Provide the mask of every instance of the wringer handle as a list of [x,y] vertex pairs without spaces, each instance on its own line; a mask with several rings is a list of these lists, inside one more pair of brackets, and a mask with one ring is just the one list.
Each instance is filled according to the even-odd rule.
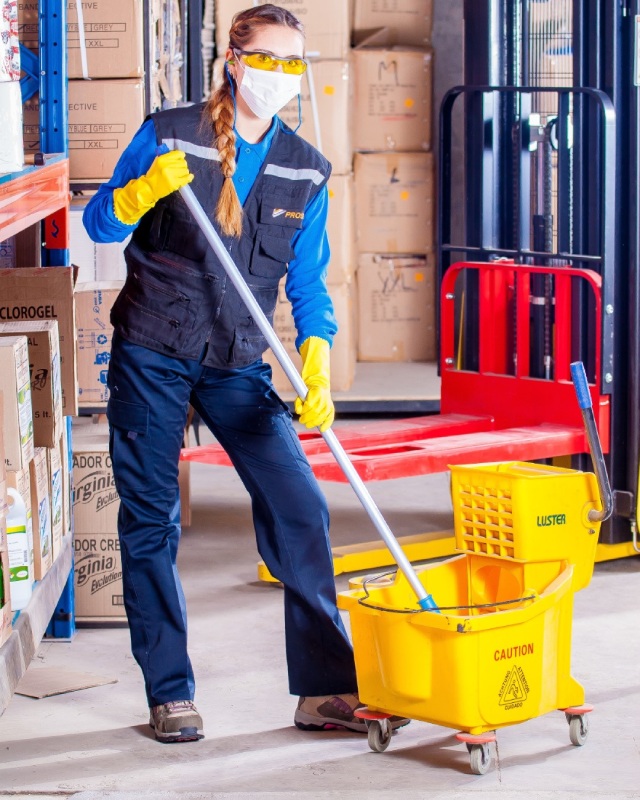
[[595,509],[590,510],[588,516],[592,522],[603,522],[611,516],[613,505],[612,494],[593,410],[592,402],[583,362],[577,361],[570,365],[571,374],[579,406],[581,410],[590,452],[603,505],[602,512]]
[[[303,399],[307,394],[307,388],[285,349],[251,291],[248,287],[237,267],[189,185],[185,185],[178,190],[214,252],[221,262],[225,271],[250,312],[298,395]],[[396,562],[418,598],[418,604],[424,610],[438,612],[437,607],[431,595],[427,594],[410,562],[390,529],[333,431],[329,429],[321,434]],[[166,145],[159,145],[158,154],[165,151]]]

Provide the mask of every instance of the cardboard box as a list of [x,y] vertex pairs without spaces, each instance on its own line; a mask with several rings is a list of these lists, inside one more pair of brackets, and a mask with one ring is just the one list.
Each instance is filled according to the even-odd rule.
[[[350,285],[346,283],[339,286],[331,286],[330,293],[334,306],[334,311],[338,324],[338,331],[331,350],[331,388],[333,392],[346,391],[351,387],[355,374],[356,355],[355,318],[353,304],[353,296]],[[297,335],[289,302],[286,297],[283,283],[280,284],[279,297],[274,316],[274,328],[299,373],[302,368],[302,360],[295,346],[295,340]],[[272,351],[268,349],[262,358],[272,366],[274,386],[277,392],[287,395],[294,395],[294,390]]]
[[113,332],[109,316],[112,306],[124,284],[120,282],[77,284],[76,289],[77,348],[79,406],[97,406],[106,404],[108,397],[107,378]]
[[[280,0],[277,4],[293,13],[304,26],[306,38],[306,54],[325,59],[343,59],[347,57],[350,43],[350,4],[344,0]],[[223,57],[229,44],[229,33],[233,15],[254,5],[263,5],[270,0],[253,0],[253,4],[247,0],[215,0],[215,30],[217,54]]]
[[350,282],[355,274],[355,229],[354,206],[354,188],[352,175],[332,175],[327,184],[329,198],[327,227],[331,256],[327,277],[327,283],[331,286]]
[[117,526],[119,499],[114,483],[108,446],[108,426],[79,420],[73,426],[73,504],[75,564],[75,618],[99,620],[126,620],[122,586],[122,573]]
[[0,323],[0,336],[8,336],[23,335],[27,337],[28,347],[34,434],[34,446],[51,447],[60,437],[63,423],[62,408],[62,396],[60,366],[60,346],[57,319],[44,321],[21,321]]
[[38,0],[18,0],[18,31],[20,43],[25,47],[33,52],[37,52],[39,48],[38,9]]
[[376,154],[356,154],[354,163],[355,171],[355,196],[356,240],[358,252],[426,254],[434,248],[434,192],[433,155],[425,153],[380,153]]
[[33,422],[27,337],[23,336],[0,337],[0,388],[4,395],[4,413],[3,432],[5,465],[7,470],[17,471],[27,467],[34,454],[33,431]]
[[16,266],[16,249],[15,236],[12,236],[0,243],[0,269],[13,268]]
[[126,265],[124,257],[124,251],[130,240],[128,236],[123,242],[105,243],[95,243],[89,236],[82,221],[82,216],[87,205],[89,199],[85,197],[81,199],[73,199],[70,204],[69,225],[69,238],[70,264],[78,268],[77,283],[87,283],[101,281],[119,280],[123,281],[126,277]]
[[[573,77],[574,59],[570,44],[569,47],[561,47],[549,49],[540,55],[537,66],[536,84],[545,87],[569,87],[574,85]],[[541,92],[533,95],[532,110],[539,113],[549,115],[557,115],[559,110],[559,95],[553,92]]]
[[97,426],[89,425],[73,429],[73,485],[72,502],[75,536],[80,532],[85,534],[96,533],[116,534],[117,529],[117,519],[119,507],[119,496],[115,487],[109,450],[109,439],[107,426]]
[[75,619],[100,621],[101,620],[126,620],[124,605],[122,581],[122,570],[118,536],[116,532],[107,533],[76,531],[74,536],[75,566]]
[[31,225],[0,243],[0,269],[30,266],[40,266],[42,245],[41,225]]
[[87,72],[83,73],[81,54],[82,32],[79,24],[77,0],[67,2],[67,38],[68,72],[70,78],[125,78],[142,77],[144,73],[143,18],[143,0],[93,0],[82,5],[82,11]]
[[[93,0],[81,5],[87,69],[87,75],[83,74],[81,55],[81,29],[79,25],[77,0],[67,0],[67,49],[69,78],[116,78],[141,77],[144,73],[143,24],[143,0]],[[38,2],[19,2],[19,27],[22,43],[33,52],[38,52]]]
[[69,151],[71,180],[98,180],[110,178],[121,154],[131,140],[144,119],[144,85],[142,80],[103,80],[99,81],[69,81]]
[[433,65],[432,51],[392,48],[388,49],[357,49],[353,50],[355,107],[354,118],[354,149],[364,151],[429,151],[432,145]]
[[359,317],[358,361],[430,361],[436,358],[435,315],[435,267],[433,257],[394,257],[376,254],[364,254],[359,257],[357,276]]
[[0,270],[0,322],[22,320],[38,320],[57,319],[60,342],[60,354],[63,415],[77,415],[77,391],[75,337],[74,273],[73,268],[57,267],[55,268],[24,268]]
[[[144,120],[144,85],[142,79],[124,79],[120,80],[71,80],[68,85],[68,125],[70,180],[94,182],[110,179],[120,156]],[[23,108],[23,132],[25,151],[36,151],[40,148],[39,139],[38,102],[33,98]]]
[[32,523],[34,538],[34,576],[36,580],[41,580],[50,568],[53,562],[53,545],[52,540],[50,486],[46,448],[35,448],[34,458],[30,465],[30,478]]
[[[352,89],[351,70],[349,62],[340,60],[313,60],[302,79],[301,108],[302,123],[297,131],[299,135],[322,152],[332,165],[334,175],[350,174],[352,168],[351,116],[352,110]],[[299,124],[298,99],[294,98],[278,114],[285,123],[295,130]],[[312,97],[315,97],[315,114]]]
[[22,470],[15,472],[7,472],[6,481],[6,485],[16,490],[20,495],[25,505],[26,511],[26,529],[29,551],[29,571],[32,581],[35,579],[34,568],[34,546],[32,505],[31,496],[30,465],[29,465]]
[[385,45],[407,45],[426,47],[431,43],[434,13],[433,0],[362,0],[354,0],[354,10],[353,33],[354,44],[358,45],[375,31],[377,31],[376,41]]
[[48,473],[50,488],[51,512],[52,550],[54,561],[58,556],[62,547],[63,527],[63,489],[62,466],[61,442],[60,440],[54,448],[46,448]]

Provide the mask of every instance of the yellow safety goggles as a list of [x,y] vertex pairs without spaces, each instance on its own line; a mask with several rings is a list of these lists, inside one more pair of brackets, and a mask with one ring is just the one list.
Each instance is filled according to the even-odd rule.
[[241,59],[243,63],[252,68],[267,71],[275,71],[280,65],[284,73],[299,75],[303,74],[307,68],[307,64],[304,59],[296,58],[280,58],[271,53],[265,52],[255,51],[233,50],[234,54]]

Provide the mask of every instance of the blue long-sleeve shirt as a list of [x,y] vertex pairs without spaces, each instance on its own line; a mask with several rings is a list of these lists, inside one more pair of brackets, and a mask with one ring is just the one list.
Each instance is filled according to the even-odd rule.
[[[326,277],[330,256],[330,251],[326,229],[328,206],[328,192],[326,186],[306,205],[302,228],[295,233],[292,242],[294,257],[290,262],[285,286],[286,294],[291,304],[297,332],[296,344],[298,348],[310,335],[323,338],[332,344],[337,328],[332,305],[326,286]],[[114,212],[113,189],[124,187],[129,181],[145,175],[156,156],[157,141],[153,123],[148,119],[139,129],[121,156],[109,181],[102,184],[85,209],[83,219],[86,230],[94,241],[103,243],[122,241],[135,230],[136,225],[127,225],[119,221]],[[265,160],[277,127],[281,122],[276,116],[270,129],[262,140],[255,144],[246,142],[236,133],[236,170],[233,177],[233,182],[241,204],[245,202]]]

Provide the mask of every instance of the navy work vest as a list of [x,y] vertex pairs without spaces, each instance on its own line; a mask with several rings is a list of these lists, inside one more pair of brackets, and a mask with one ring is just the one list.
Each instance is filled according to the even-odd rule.
[[[160,200],[140,221],[125,252],[127,279],[111,311],[113,327],[127,340],[164,354],[197,361],[207,348],[201,363],[218,368],[244,367],[257,360],[269,346],[178,192]],[[190,171],[195,175],[191,187],[271,323],[277,300],[278,286],[293,256],[291,239],[302,226],[306,205],[324,186],[331,172],[331,166],[317,150],[296,135],[288,134],[277,128],[269,151],[244,206],[243,232],[239,239],[223,235],[215,219],[215,208],[223,182],[217,150],[212,147],[213,135],[211,123],[203,120],[203,103],[152,114],[158,142],[185,151]]]

